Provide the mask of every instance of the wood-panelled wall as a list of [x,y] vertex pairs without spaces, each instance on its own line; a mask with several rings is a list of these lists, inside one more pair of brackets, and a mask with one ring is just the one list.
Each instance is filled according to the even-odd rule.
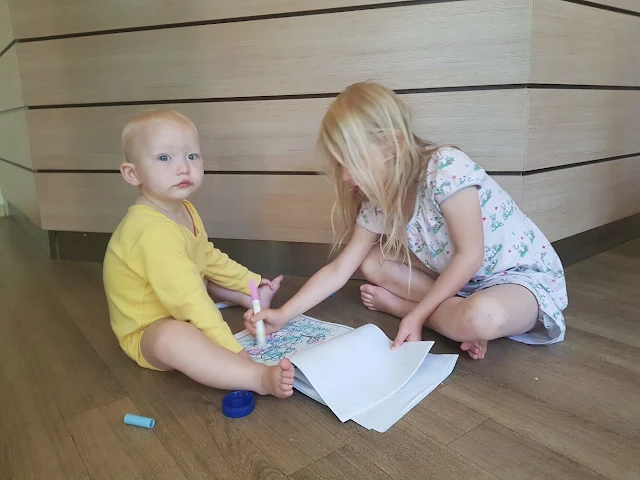
[[189,116],[200,129],[207,178],[195,199],[212,237],[303,242],[329,242],[332,191],[313,152],[319,123],[332,98],[351,82],[373,79],[397,90],[413,110],[418,133],[432,140],[457,144],[490,172],[554,241],[640,212],[640,135],[640,3],[635,0],[601,0],[597,3],[559,0],[475,0],[416,2],[360,0],[257,0],[238,2],[215,0],[111,0],[0,0],[0,167],[0,186],[6,199],[46,230],[111,232],[136,193],[116,174],[121,158],[119,139],[122,126],[133,113],[152,108],[173,108]]

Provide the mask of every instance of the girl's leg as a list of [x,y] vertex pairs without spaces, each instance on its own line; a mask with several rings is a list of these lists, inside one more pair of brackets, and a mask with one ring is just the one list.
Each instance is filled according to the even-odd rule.
[[[467,298],[453,297],[442,303],[429,319],[425,322],[425,326],[455,341],[461,342],[461,347],[474,359],[484,358],[489,340],[525,333],[536,326],[538,315],[538,305],[534,295],[527,288],[513,284],[505,284],[489,288],[471,295]],[[433,273],[429,271],[412,255],[411,289],[408,293],[409,271],[407,265],[382,260],[380,251],[373,249],[361,267],[361,271],[366,280],[375,285],[362,285],[361,290],[361,299],[367,308],[384,312],[403,319],[428,292],[435,280]]]
[[[204,281],[208,292],[210,296],[223,301],[227,301],[245,308],[250,309],[252,306],[251,298],[247,295],[241,292],[229,290],[213,283],[205,278]],[[261,308],[265,309],[270,307],[273,298],[280,287],[283,277],[280,276],[272,281],[274,288],[272,291],[266,284],[258,288],[261,302]]]
[[462,342],[461,348],[467,351],[472,358],[477,359],[484,358],[489,340],[515,335],[527,332],[536,326],[539,308],[536,298],[527,288],[513,284],[502,284],[475,293],[466,298],[454,297],[443,302],[424,325],[455,341]]
[[385,260],[379,250],[373,248],[360,267],[362,274],[367,281],[372,283],[361,287],[361,298],[363,303],[368,309],[382,311],[400,318],[405,317],[426,294],[435,280],[435,274],[426,269],[423,264],[412,255],[411,260],[412,264],[411,273],[408,266],[401,263]]
[[178,370],[199,383],[212,387],[228,390],[250,390],[262,394],[270,394],[285,399],[293,393],[294,368],[288,359],[282,360],[278,366],[267,366],[252,361],[244,351],[236,354],[216,344],[198,329],[189,323],[168,319],[164,319],[155,322],[146,329],[141,340],[141,353],[152,366],[164,370]]

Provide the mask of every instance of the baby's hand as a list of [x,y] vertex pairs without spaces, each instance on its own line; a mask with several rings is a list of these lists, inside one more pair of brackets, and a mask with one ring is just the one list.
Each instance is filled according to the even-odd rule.
[[260,320],[264,321],[266,333],[267,335],[282,328],[287,323],[287,319],[279,309],[267,309],[261,311],[254,315],[253,310],[248,310],[244,315],[245,327],[250,333],[255,334],[256,332],[256,328],[255,324]]

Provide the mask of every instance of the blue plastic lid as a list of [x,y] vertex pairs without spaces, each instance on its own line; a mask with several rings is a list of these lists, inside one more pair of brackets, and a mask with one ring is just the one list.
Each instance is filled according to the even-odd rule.
[[245,391],[234,391],[225,396],[222,401],[222,410],[224,415],[230,418],[240,418],[248,415],[253,412],[255,404],[253,392]]

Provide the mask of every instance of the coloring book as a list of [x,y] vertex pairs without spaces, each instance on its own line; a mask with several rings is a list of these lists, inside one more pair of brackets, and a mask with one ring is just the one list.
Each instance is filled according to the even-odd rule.
[[342,422],[352,420],[366,428],[384,432],[407,413],[451,374],[459,355],[436,355],[428,353],[435,342],[407,342],[395,352],[390,349],[391,341],[376,325],[368,324],[355,329],[342,325],[325,322],[303,315],[294,319],[282,329],[267,336],[267,346],[259,349],[255,337],[245,330],[235,336],[256,362],[273,365],[283,358],[289,358],[296,367],[294,388],[317,401],[329,407]]

